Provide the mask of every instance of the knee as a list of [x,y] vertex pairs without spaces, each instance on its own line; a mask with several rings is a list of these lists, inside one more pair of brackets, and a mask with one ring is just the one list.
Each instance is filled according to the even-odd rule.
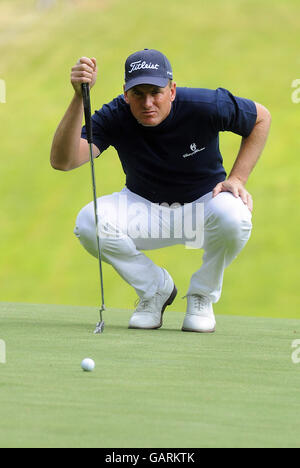
[[[213,224],[216,225],[223,238],[224,238],[230,241],[245,241],[249,239],[252,229],[251,213],[246,205],[242,201],[240,198],[235,198],[231,193],[222,193],[212,200],[216,201],[212,211],[211,219],[213,220]],[[223,198],[218,200],[218,197]]]
[[232,212],[226,216],[224,218],[221,222],[221,229],[227,239],[234,241],[244,241],[248,240],[251,234],[252,229],[252,225],[251,220],[247,217],[242,216],[239,210],[235,211],[237,212]]
[[[108,217],[103,212],[98,214],[98,231],[100,244],[101,256],[104,261],[108,261],[109,257],[116,255],[122,256],[132,255],[136,250],[132,240],[122,233],[114,221]],[[79,240],[82,246],[91,254],[96,258],[98,255],[98,251],[96,229],[93,202],[82,209],[77,216],[74,233]]]
[[91,254],[97,258],[97,242],[95,224],[95,219],[93,209],[93,205],[94,204],[90,203],[80,211],[76,219],[75,227],[74,232],[75,235],[79,240],[82,246]]

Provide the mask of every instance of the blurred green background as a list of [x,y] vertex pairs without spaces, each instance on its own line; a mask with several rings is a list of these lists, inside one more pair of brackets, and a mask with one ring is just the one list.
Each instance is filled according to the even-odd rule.
[[[0,301],[95,306],[99,301],[98,263],[84,251],[72,233],[77,212],[92,199],[89,165],[68,173],[54,171],[49,164],[49,153],[54,132],[73,95],[69,80],[70,70],[81,55],[96,56],[100,70],[97,84],[92,93],[92,108],[96,109],[122,92],[124,61],[129,54],[144,47],[161,49],[173,64],[176,85],[213,88],[224,87],[236,95],[252,99],[263,104],[271,111],[273,119],[269,140],[262,157],[247,186],[255,201],[253,236],[246,248],[226,272],[223,296],[215,308],[217,314],[245,315],[299,318],[299,248],[300,230],[298,219],[300,152],[299,130],[300,104],[292,103],[292,82],[300,76],[299,27],[300,7],[299,0],[280,1],[276,0],[187,0],[142,1],[138,0],[80,0],[74,1],[0,0],[0,79],[6,83],[6,103],[0,103],[1,139],[0,182],[0,276],[1,292]],[[173,247],[159,251],[153,251],[148,255],[172,274],[180,290],[172,310],[185,311],[185,302],[181,299],[186,292],[191,274],[201,266],[202,251],[187,250],[183,247]],[[96,164],[98,194],[106,194],[122,189],[124,178],[116,152],[110,148]],[[106,305],[113,308],[133,308],[136,293],[119,278],[110,266],[104,265]],[[226,170],[230,170],[240,145],[240,137],[227,133],[220,136]]]

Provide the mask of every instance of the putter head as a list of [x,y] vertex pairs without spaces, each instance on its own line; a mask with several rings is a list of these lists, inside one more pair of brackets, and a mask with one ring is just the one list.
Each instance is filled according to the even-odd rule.
[[104,325],[105,325],[104,321],[101,321],[96,324],[96,328],[94,332],[94,334],[99,334],[103,333],[104,329]]

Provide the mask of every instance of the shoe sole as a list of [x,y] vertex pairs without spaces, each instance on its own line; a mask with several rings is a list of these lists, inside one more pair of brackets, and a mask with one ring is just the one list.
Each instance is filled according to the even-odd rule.
[[165,310],[167,306],[171,305],[174,301],[177,295],[178,291],[174,283],[174,287],[172,292],[170,296],[164,305],[161,312],[161,321],[159,325],[158,326],[146,328],[142,327],[136,327],[130,326],[127,328],[132,329],[144,329],[149,330],[158,329],[162,327],[163,321],[163,315]]
[[204,333],[208,334],[210,333],[214,333],[216,330],[216,328],[210,329],[212,330],[204,331],[199,330],[184,328],[180,329],[184,332],[189,332],[202,333],[202,334]]

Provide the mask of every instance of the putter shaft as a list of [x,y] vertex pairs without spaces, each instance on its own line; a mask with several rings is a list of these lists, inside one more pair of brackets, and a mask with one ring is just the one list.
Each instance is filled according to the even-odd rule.
[[82,92],[84,109],[86,128],[87,136],[87,140],[89,144],[89,151],[91,171],[92,178],[93,196],[94,205],[95,223],[96,230],[97,248],[99,268],[100,280],[101,300],[100,317],[100,321],[97,325],[95,333],[101,333],[104,327],[103,316],[103,311],[106,311],[104,300],[104,286],[102,265],[101,254],[101,249],[99,231],[98,209],[97,200],[97,195],[95,174],[93,152],[93,144],[92,125],[91,110],[90,95],[89,84],[83,82],[82,86]]
[[94,207],[95,219],[96,231],[97,245],[97,249],[99,264],[100,285],[101,287],[101,300],[100,319],[102,322],[102,312],[105,311],[104,294],[104,287],[103,274],[101,254],[101,249],[99,231],[98,209],[97,198],[96,184],[95,175],[93,155],[92,149],[92,145],[90,142],[89,146],[90,150],[90,161],[92,178],[93,192]]

